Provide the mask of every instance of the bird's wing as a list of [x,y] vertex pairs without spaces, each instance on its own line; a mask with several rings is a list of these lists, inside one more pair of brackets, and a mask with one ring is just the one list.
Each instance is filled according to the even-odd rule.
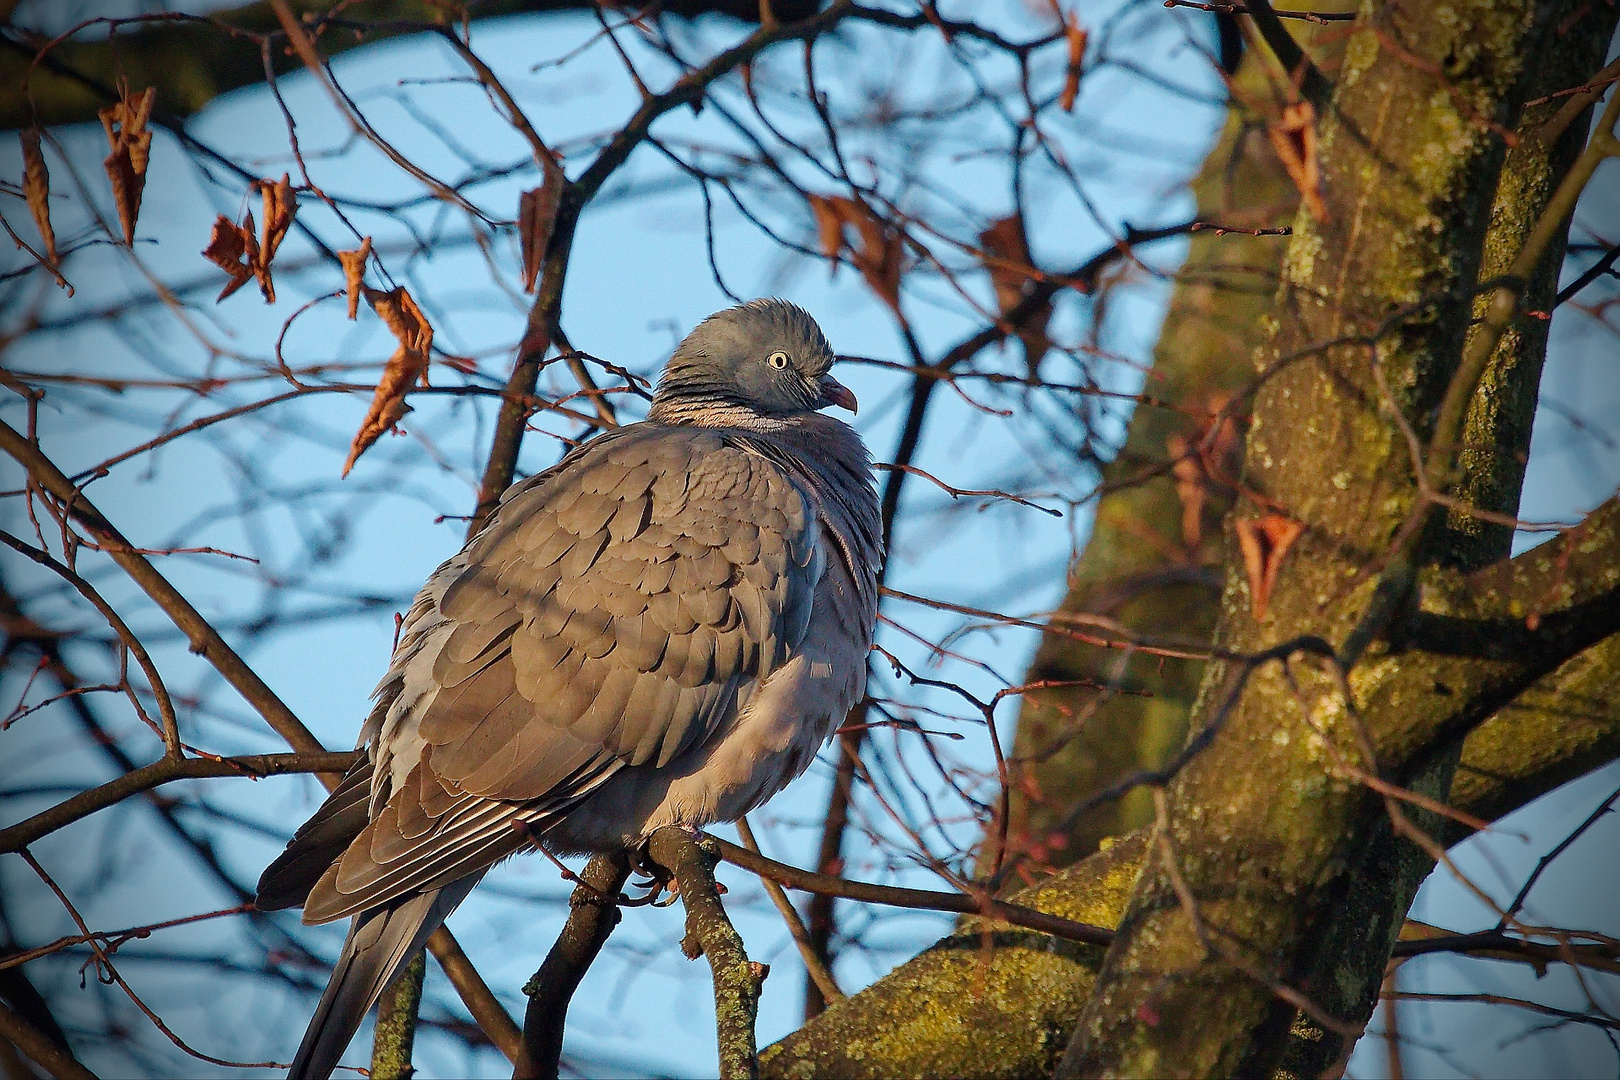
[[410,706],[408,721],[383,730],[377,750],[380,789],[373,819],[309,894],[305,921],[326,921],[456,880],[528,844],[520,825],[571,805],[622,765],[664,765],[708,736],[749,686],[784,660],[803,638],[823,564],[819,526],[806,494],[773,463],[711,430],[648,427],[600,439],[508,496],[486,529],[425,590],[382,692],[398,694],[409,664],[431,664],[432,689]]
[[269,911],[302,906],[314,885],[369,822],[368,805],[374,765],[368,756],[361,756],[312,817],[297,829],[284,852],[265,869],[259,881],[255,903],[260,910]]

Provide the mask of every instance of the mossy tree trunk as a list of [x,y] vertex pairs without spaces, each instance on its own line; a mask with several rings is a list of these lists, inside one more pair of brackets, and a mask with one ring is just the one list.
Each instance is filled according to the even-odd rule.
[[[1507,154],[1500,131],[1515,124],[1535,85],[1579,56],[1593,71],[1613,31],[1614,17],[1582,18],[1575,5],[1493,2],[1392,5],[1359,22],[1319,135],[1327,212],[1321,221],[1298,215],[1277,310],[1280,326],[1265,363],[1280,364],[1255,395],[1243,479],[1268,505],[1239,504],[1239,517],[1281,512],[1306,526],[1279,574],[1265,617],[1257,618],[1248,579],[1229,559],[1216,643],[1232,653],[1255,654],[1307,636],[1343,643],[1363,616],[1384,561],[1411,520],[1420,494],[1412,452],[1397,423],[1401,417],[1425,444],[1471,328],[1473,283],[1513,259],[1550,193],[1544,152],[1499,183]],[[1527,655],[1466,665],[1434,652],[1439,643],[1379,644],[1349,675],[1354,711],[1320,661],[1285,660],[1255,668],[1229,703],[1234,664],[1212,663],[1191,726],[1222,722],[1217,736],[1170,782],[1153,852],[1058,1075],[1267,1074],[1281,1066],[1297,1011],[1280,990],[1302,992],[1351,1031],[1363,1022],[1405,910],[1427,866],[1390,837],[1389,809],[1346,770],[1346,765],[1446,794],[1455,745],[1495,694],[1511,693],[1516,679],[1541,675]],[[1463,494],[1494,510],[1515,507],[1544,339],[1524,323],[1501,348],[1468,417]],[[1455,516],[1449,527],[1428,534],[1419,562],[1466,571],[1507,555],[1510,531]],[[1435,582],[1424,610],[1454,614],[1473,602]],[[1542,265],[1559,265],[1561,246]]]
[[[1293,985],[1351,1030],[1368,1018],[1394,937],[1430,859],[1392,831],[1385,805],[1333,768],[1336,757],[1363,766],[1355,723],[1319,665],[1292,663],[1305,711],[1275,664],[1254,673],[1214,744],[1170,786],[1168,839],[1203,926],[1193,924],[1164,868],[1162,840],[1144,831],[1086,858],[1099,839],[1146,820],[1152,796],[1073,823],[1060,846],[1041,842],[1068,805],[1165,752],[1198,666],[1137,669],[1051,637],[1044,641],[1029,679],[1110,678],[1155,690],[1160,708],[1142,710],[1142,699],[1054,689],[1026,705],[1018,740],[1035,782],[1015,821],[1020,842],[1071,866],[1018,900],[1092,922],[1124,911],[1119,890],[1146,867],[1112,954],[1000,932],[986,961],[982,935],[970,925],[761,1055],[766,1075],[1051,1074],[1066,1030],[1076,1029],[1064,1070],[1071,1075],[1319,1073],[1343,1059],[1345,1040],[1302,1018],[1254,975]],[[1615,15],[1568,4],[1389,5],[1359,25],[1321,136],[1329,215],[1321,224],[1302,215],[1282,291],[1247,295],[1226,274],[1233,263],[1265,269],[1263,240],[1229,265],[1213,245],[1195,244],[1172,304],[1153,374],[1160,395],[1195,404],[1254,379],[1251,359],[1268,326],[1276,330],[1261,365],[1379,325],[1417,299],[1442,297],[1378,342],[1308,354],[1264,382],[1243,481],[1308,526],[1280,576],[1266,619],[1255,621],[1242,568],[1227,559],[1224,599],[1167,570],[1220,563],[1225,551],[1181,545],[1184,504],[1169,479],[1106,499],[1064,610],[1097,610],[1098,595],[1115,600],[1109,613],[1140,632],[1190,633],[1221,620],[1220,644],[1247,653],[1308,633],[1339,643],[1361,613],[1383,557],[1419,495],[1410,455],[1372,373],[1375,361],[1405,419],[1424,437],[1470,329],[1469,287],[1504,270],[1585,140],[1584,115],[1548,146],[1536,137],[1558,101],[1520,115],[1522,102],[1578,84],[1601,64]],[[1509,529],[1455,513],[1422,552],[1435,575],[1402,648],[1377,645],[1352,679],[1359,715],[1387,778],[1442,796],[1464,811],[1493,819],[1620,754],[1620,639],[1587,625],[1577,646],[1533,634],[1491,646],[1440,640],[1483,618],[1511,638],[1537,594],[1547,606],[1613,603],[1619,544],[1611,506],[1576,541],[1460,578],[1508,554]],[[1519,319],[1501,341],[1469,415],[1457,495],[1484,510],[1515,511],[1546,340],[1544,320]],[[1117,472],[1163,457],[1193,421],[1141,409]],[[1234,116],[1197,185],[1204,214],[1221,213],[1219,179],[1255,166]],[[1548,308],[1562,255],[1561,242],[1527,285],[1526,309]],[[1271,169],[1240,188],[1255,207],[1282,181],[1268,148],[1257,159]],[[1208,722],[1230,673],[1215,664],[1194,721]],[[1413,822],[1449,843],[1462,837],[1454,825],[1408,813]],[[1199,931],[1226,942],[1226,958],[1199,942]],[[1518,125],[1513,151],[1499,134]],[[1171,543],[1142,544],[1144,530]]]
[[[1255,380],[1252,359],[1267,341],[1266,318],[1274,304],[1287,239],[1281,236],[1195,233],[1171,299],[1145,392],[1176,407],[1143,405],[1133,416],[1125,445],[1102,474],[1105,487],[1085,549],[1070,569],[1070,588],[1058,617],[1080,613],[1108,617],[1149,639],[1170,636],[1208,642],[1216,624],[1227,547],[1222,529],[1239,463],[1229,451],[1240,447],[1235,428],[1211,433],[1210,416]],[[1052,865],[1064,866],[1092,853],[1104,837],[1122,835],[1152,819],[1150,793],[1142,787],[1069,820],[1071,807],[1133,773],[1161,766],[1185,741],[1188,716],[1203,676],[1204,662],[1097,647],[1060,633],[1044,635],[1025,681],[1054,684],[1025,695],[1014,746],[1019,778],[1013,786],[1010,843]],[[1281,69],[1270,56],[1250,49],[1234,77],[1229,115],[1193,186],[1200,219],[1245,228],[1266,228],[1290,222],[1300,197],[1267,136],[1266,121],[1275,117]],[[1328,71],[1335,69],[1344,39],[1301,22],[1304,45]],[[1314,4],[1316,11],[1353,11],[1353,0]],[[1207,438],[1213,453],[1197,454],[1197,443]]]

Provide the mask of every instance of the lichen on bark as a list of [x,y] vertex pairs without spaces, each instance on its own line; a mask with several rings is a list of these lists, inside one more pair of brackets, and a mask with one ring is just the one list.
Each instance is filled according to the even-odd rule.
[[[1050,1074],[1066,1044],[1102,956],[1102,948],[968,919],[952,934],[852,998],[834,1004],[812,1022],[760,1053],[761,1076],[779,1078],[933,1076],[1014,1077]],[[1117,922],[1142,865],[1146,839],[1139,832],[1009,898],[1020,905],[1083,922],[1112,927]]]
[[[1514,120],[1533,78],[1557,51],[1552,26],[1571,12],[1528,3],[1453,3],[1392,8],[1360,21],[1320,143],[1329,214],[1321,221],[1298,217],[1275,356],[1305,355],[1277,372],[1257,394],[1244,480],[1307,529],[1282,568],[1264,620],[1252,618],[1244,575],[1230,567],[1218,644],[1236,653],[1254,652],[1306,633],[1340,641],[1360,617],[1382,556],[1406,522],[1419,493],[1410,453],[1391,415],[1396,408],[1424,439],[1469,329],[1468,291],[1479,276],[1505,149],[1497,130]],[[1383,807],[1338,765],[1388,769],[1407,783],[1423,773],[1446,779],[1443,735],[1468,712],[1410,677],[1428,666],[1381,646],[1351,676],[1360,716],[1353,716],[1320,666],[1296,664],[1288,681],[1277,667],[1255,671],[1209,750],[1195,758],[1171,785],[1168,836],[1179,855],[1181,884],[1161,868],[1144,875],[1059,1075],[1271,1073],[1281,1062],[1294,1012],[1267,982],[1328,991],[1342,969],[1378,971],[1413,885],[1383,868],[1357,866],[1387,823]],[[1346,899],[1370,891],[1389,900],[1381,933],[1337,934]],[[1436,659],[1459,696],[1477,689],[1483,703],[1504,671],[1486,663],[1476,680]],[[1442,565],[1493,554],[1438,535],[1423,556]],[[1352,1027],[1371,1005],[1363,988],[1353,987],[1336,1005]],[[1583,25],[1606,44],[1613,18]],[[1365,761],[1358,726],[1372,740],[1381,760]],[[1206,693],[1195,727],[1223,703]],[[1504,383],[1528,377],[1522,366],[1502,373]],[[1431,713],[1433,725],[1422,729],[1411,717]],[[1198,905],[1194,916],[1177,891]]]
[[[1059,612],[1104,615],[1149,638],[1167,635],[1207,641],[1215,626],[1227,542],[1219,526],[1230,506],[1235,461],[1215,461],[1227,474],[1211,476],[1193,448],[1209,427],[1196,414],[1217,411],[1255,379],[1254,355],[1265,342],[1286,238],[1205,231],[1194,235],[1173,291],[1147,386],[1152,396],[1179,408],[1143,404],[1133,414],[1126,443],[1099,478],[1106,489],[1084,550],[1069,570],[1069,590]],[[1055,683],[1023,697],[1014,749],[1020,775],[1013,788],[1010,836],[1055,867],[1089,856],[1103,838],[1124,834],[1150,820],[1151,803],[1143,789],[1066,822],[1069,807],[1138,770],[1160,767],[1185,741],[1188,714],[1203,676],[1203,662],[1102,649],[1060,634],[1045,634],[1024,681]],[[1292,219],[1300,197],[1264,130],[1275,77],[1265,58],[1250,52],[1234,78],[1229,114],[1192,188],[1201,220],[1244,228],[1274,227]],[[1342,39],[1305,25],[1304,45],[1320,64],[1333,69]],[[1351,10],[1351,0],[1315,4],[1318,10]],[[1136,692],[1127,694],[1091,688],[1097,684]]]

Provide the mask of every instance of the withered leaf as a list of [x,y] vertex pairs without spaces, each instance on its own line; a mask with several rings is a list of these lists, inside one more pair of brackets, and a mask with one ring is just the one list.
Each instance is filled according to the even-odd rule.
[[275,295],[271,271],[271,263],[280,244],[289,230],[297,211],[296,199],[287,173],[279,181],[255,180],[251,186],[261,192],[264,213],[263,238],[259,245],[259,256],[252,268],[267,302],[275,303]]
[[49,198],[49,174],[41,148],[41,132],[36,128],[27,128],[19,132],[24,163],[23,188],[26,201],[42,240],[46,261],[52,268],[58,263],[58,254],[50,215]]
[[[1013,215],[994,222],[980,234],[979,241],[995,293],[1000,313],[1004,316],[1023,299],[1026,284],[1035,276],[1023,222],[1019,216]],[[1041,304],[1014,328],[1023,344],[1028,373],[1033,377],[1051,344],[1046,331],[1053,313],[1051,303]]]
[[363,286],[363,280],[366,266],[372,250],[372,238],[368,236],[363,239],[359,249],[352,251],[339,251],[338,256],[344,272],[348,309],[348,319],[353,320],[357,319],[359,302]]
[[404,286],[386,291],[367,288],[363,289],[366,298],[404,349],[421,354],[425,361],[420,373],[423,385],[427,385],[426,358],[430,353],[434,333],[432,327]]
[[223,215],[219,215],[214,224],[208,244],[202,252],[203,256],[226,272],[230,278],[215,301],[223,301],[254,276],[251,252],[257,254],[257,241],[252,232],[251,215],[246,230]]
[[1204,507],[1212,496],[1220,491],[1230,491],[1238,487],[1237,477],[1241,466],[1241,441],[1237,420],[1224,412],[1231,398],[1225,393],[1214,393],[1201,403],[1204,411],[1192,433],[1171,435],[1166,440],[1178,499],[1182,505],[1182,538],[1187,548],[1195,551],[1201,545],[1204,525]]
[[137,97],[125,87],[120,100],[98,111],[111,150],[104,162],[127,245],[133,243],[148,164],[152,135],[146,126],[152,110],[156,91],[151,86]]
[[427,358],[401,346],[391,357],[377,386],[369,409],[351,444],[350,450],[341,471],[341,476],[346,477],[359,457],[411,410],[404,396],[418,376],[418,368],[425,371]]
[[526,191],[520,196],[519,223],[525,292],[533,293],[536,285],[555,222],[563,187],[563,176],[560,168],[554,166],[546,170],[545,179],[541,187]]
[[1236,528],[1250,589],[1252,611],[1256,620],[1263,618],[1284,556],[1303,530],[1302,524],[1275,512],[1269,512],[1259,519],[1238,517]]
[[[877,216],[864,203],[848,197],[811,194],[809,200],[817,225],[822,251],[835,261],[841,251],[849,250],[851,263],[860,271],[870,287],[893,309],[898,311],[904,242],[902,232],[891,223]],[[846,226],[853,226],[859,241],[858,247],[847,242]]]
[[837,265],[836,261],[844,246],[844,237],[843,233],[844,219],[838,207],[838,197],[831,197],[811,193],[808,197],[817,227],[820,247],[824,255],[831,263],[832,272],[836,275]]
[[1171,470],[1176,492],[1182,507],[1181,527],[1183,542],[1188,549],[1195,550],[1201,545],[1203,526],[1203,509],[1207,498],[1208,478],[1192,441],[1185,436],[1177,434],[1167,438],[1167,449],[1172,463]]
[[1315,127],[1316,111],[1310,101],[1295,101],[1285,106],[1279,119],[1266,125],[1268,133],[1280,160],[1299,191],[1305,208],[1316,220],[1326,220],[1327,210],[1323,198]]
[[404,397],[414,384],[428,385],[428,371],[433,333],[431,326],[405,288],[401,286],[389,291],[365,289],[365,296],[401,344],[391,357],[377,386],[368,411],[353,441],[342,471],[346,477],[357,459],[385,432],[391,429],[410,409]]
[[1067,42],[1067,66],[1064,86],[1060,94],[1059,107],[1065,111],[1072,111],[1076,102],[1082,74],[1084,56],[1088,38],[1088,32],[1081,26],[1077,12],[1072,12],[1064,17],[1064,29]]

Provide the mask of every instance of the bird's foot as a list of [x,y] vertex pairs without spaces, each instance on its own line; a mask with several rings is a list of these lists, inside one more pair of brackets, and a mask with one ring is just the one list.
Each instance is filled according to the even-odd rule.
[[[677,898],[672,875],[650,857],[647,839],[627,850],[627,854],[633,873],[643,875],[645,880],[631,881],[630,886],[646,890],[641,896],[627,899],[624,906],[667,906]],[[668,889],[670,897],[660,904],[660,895]]]

